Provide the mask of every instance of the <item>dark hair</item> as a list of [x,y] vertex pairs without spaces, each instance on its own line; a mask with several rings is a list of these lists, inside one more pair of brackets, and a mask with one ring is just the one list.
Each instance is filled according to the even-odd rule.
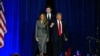
[[47,21],[45,13],[42,13],[41,12],[39,19],[42,19],[40,18],[42,14],[44,15],[43,23],[46,25],[48,24],[48,21]]
[[46,17],[45,13],[40,13],[39,19],[42,19],[40,18],[42,14],[44,15],[44,19],[46,19]]

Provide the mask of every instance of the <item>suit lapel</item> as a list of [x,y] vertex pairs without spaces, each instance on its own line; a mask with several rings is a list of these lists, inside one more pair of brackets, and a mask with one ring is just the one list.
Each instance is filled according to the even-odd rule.
[[63,33],[64,25],[63,20],[62,22],[62,31]]
[[58,24],[56,19],[55,23],[57,24],[55,25],[57,30],[58,33]]

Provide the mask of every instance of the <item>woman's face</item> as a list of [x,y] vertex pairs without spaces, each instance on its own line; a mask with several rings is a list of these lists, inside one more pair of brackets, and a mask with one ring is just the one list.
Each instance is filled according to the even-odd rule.
[[41,14],[40,17],[41,20],[45,19],[44,18],[44,14]]

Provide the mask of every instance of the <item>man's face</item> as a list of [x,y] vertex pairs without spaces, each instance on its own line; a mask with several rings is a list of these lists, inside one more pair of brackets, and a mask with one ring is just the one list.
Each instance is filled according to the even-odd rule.
[[62,18],[62,16],[59,12],[59,14],[57,14],[56,18],[59,20],[63,19]]
[[46,12],[49,13],[51,13],[51,8],[46,8]]

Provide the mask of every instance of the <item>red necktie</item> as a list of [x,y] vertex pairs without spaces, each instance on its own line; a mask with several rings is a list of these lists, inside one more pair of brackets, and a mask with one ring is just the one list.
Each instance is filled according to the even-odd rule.
[[61,32],[61,24],[59,20],[58,27],[58,33],[60,37],[62,33]]

